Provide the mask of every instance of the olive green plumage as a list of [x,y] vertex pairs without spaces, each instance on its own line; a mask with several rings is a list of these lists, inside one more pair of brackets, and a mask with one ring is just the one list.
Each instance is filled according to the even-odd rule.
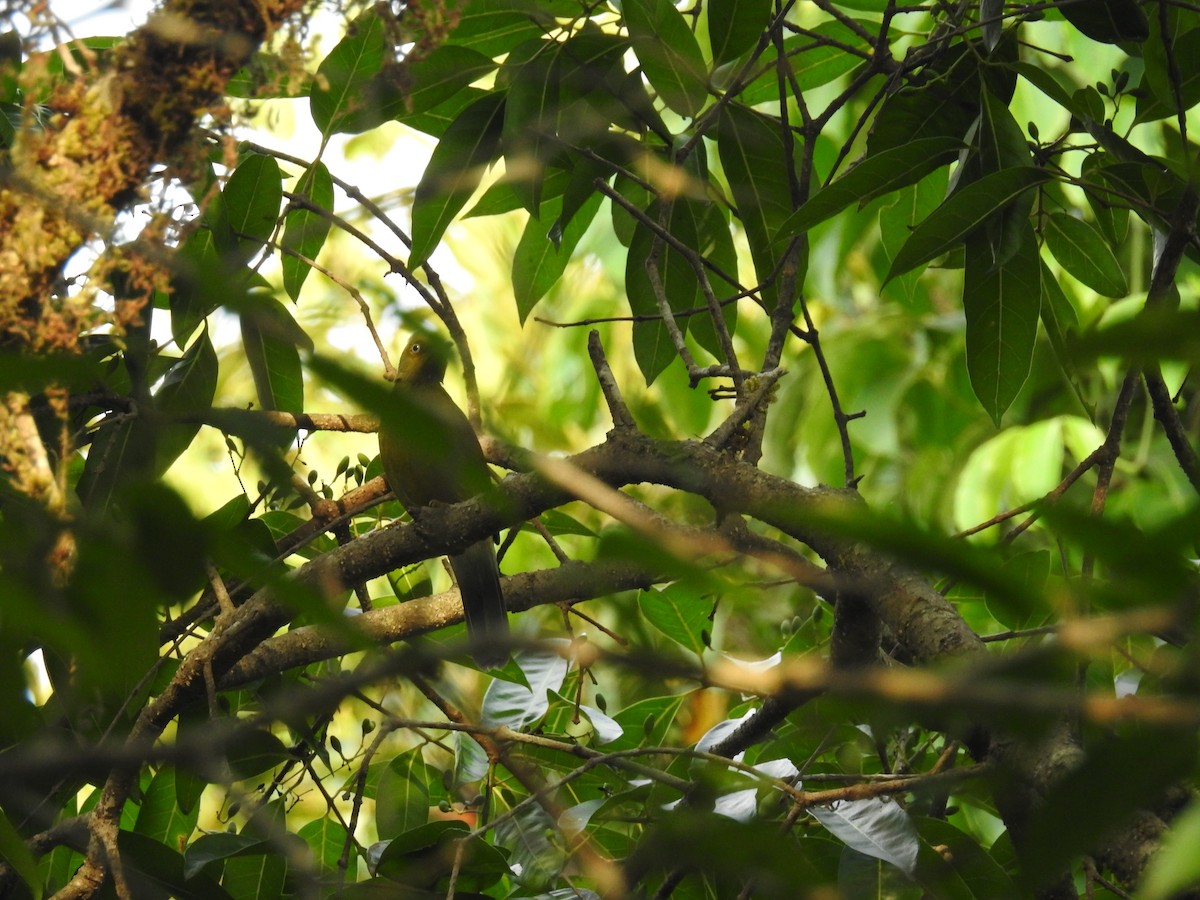
[[[418,333],[408,341],[397,367],[394,396],[404,401],[403,413],[393,422],[387,416],[379,434],[380,460],[389,485],[409,513],[431,505],[457,503],[478,495],[490,485],[490,475],[475,433],[469,421],[442,386],[450,347],[436,337]],[[478,645],[474,657],[482,667],[502,666],[509,658],[506,648],[491,643],[506,641],[509,630],[493,543],[486,539],[449,558],[460,590],[469,634]]]

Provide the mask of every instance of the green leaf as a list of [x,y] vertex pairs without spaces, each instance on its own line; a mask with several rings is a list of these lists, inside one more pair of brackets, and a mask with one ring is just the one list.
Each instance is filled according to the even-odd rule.
[[[314,820],[299,829],[298,836],[306,842],[324,874],[336,877],[340,871],[340,861],[349,837],[346,827],[331,816],[325,816]],[[356,842],[349,840],[348,870],[353,871],[358,855]]]
[[190,844],[184,852],[184,876],[190,879],[211,863],[239,856],[260,855],[273,852],[275,847],[270,840],[250,834],[218,833],[202,834]]
[[223,223],[232,231],[238,257],[248,261],[272,235],[279,213],[282,196],[282,175],[276,158],[252,152],[240,161],[222,192],[220,209]]
[[445,44],[435,48],[426,56],[411,64],[407,69],[408,82],[406,107],[396,115],[403,122],[410,116],[427,112],[446,102],[469,85],[483,77],[496,68],[495,60],[474,49],[454,44]]
[[[732,279],[736,279],[738,268],[734,240],[723,208],[715,204],[688,202],[678,211],[690,214],[695,218],[695,229],[698,241],[697,248],[703,257]],[[725,356],[711,311],[706,309],[690,317],[688,323],[689,334],[717,360],[724,361]],[[721,304],[721,314],[727,331],[731,336],[735,334],[738,319],[736,302],[731,300],[738,292],[739,285],[719,276],[716,271],[707,271],[707,278],[716,301],[730,301]],[[698,305],[705,298],[697,295]]]
[[[598,192],[593,194],[564,230],[557,245],[551,241],[544,223],[537,218],[530,216],[513,255],[512,276],[514,296],[520,321],[524,323],[536,305],[560,278],[576,247],[598,211],[602,197]],[[548,203],[543,206],[544,215],[555,215],[562,202]]]
[[[156,409],[168,417],[181,417],[211,409],[217,386],[219,363],[207,329],[168,371],[153,398]],[[161,475],[191,443],[200,427],[198,423],[181,423],[162,426],[157,437],[154,472]]]
[[557,13],[550,5],[529,0],[470,0],[455,10],[457,25],[449,34],[448,43],[472,48],[490,59],[506,55],[523,42],[544,35],[548,29],[555,27],[554,17]]
[[1016,253],[998,267],[986,239],[980,237],[967,241],[963,296],[966,325],[967,364],[973,391],[997,426],[1003,413],[1016,397],[1030,370],[1040,308],[1040,266],[1036,241],[1029,228]]
[[714,65],[719,65],[735,59],[755,46],[766,27],[771,15],[771,0],[714,0],[707,5],[709,38]]
[[34,900],[41,900],[43,893],[42,879],[37,864],[24,840],[14,827],[2,809],[0,809],[0,857],[24,883]]
[[887,98],[873,121],[867,142],[867,155],[874,155],[891,148],[900,147],[917,138],[946,137],[963,140],[976,118],[980,87],[979,63],[963,44],[956,55],[952,52],[932,66],[939,76],[922,85],[903,88]]
[[1137,120],[1141,122],[1172,116],[1190,109],[1200,102],[1200,73],[1195,66],[1187,65],[1181,61],[1197,59],[1200,52],[1200,28],[1194,28],[1173,36],[1172,52],[1177,65],[1178,85],[1172,75],[1167,51],[1156,20],[1155,29],[1156,39],[1145,43],[1143,50],[1145,72],[1142,86],[1150,90],[1139,93],[1137,107]]
[[1043,259],[1040,263],[1041,273],[1041,320],[1057,360],[1082,406],[1091,412],[1093,405],[1085,396],[1081,388],[1083,381],[1068,342],[1074,339],[1079,329],[1078,317],[1073,306],[1065,294],[1047,263]]
[[383,67],[387,49],[384,25],[373,11],[368,11],[355,20],[344,37],[319,65],[310,93],[310,108],[314,123],[324,135],[340,132],[357,133],[386,119],[378,119],[364,104],[369,94],[368,87]]
[[[315,261],[322,248],[331,227],[329,219],[309,209],[295,208],[286,212],[282,243],[285,252],[281,256],[284,288],[293,301],[298,300],[300,291],[311,269],[307,260]],[[322,162],[316,160],[302,175],[295,189],[295,193],[306,198],[314,205],[325,210],[332,211],[334,200],[333,184],[330,174]],[[287,251],[291,251],[305,258],[301,260]]]
[[446,228],[466,203],[482,179],[484,169],[498,158],[505,103],[505,95],[497,93],[488,93],[472,104],[450,125],[435,149],[415,192],[412,215],[413,239],[409,262],[411,268],[416,269],[425,262],[440,240]]
[[497,849],[477,837],[469,837],[465,823],[453,821],[439,821],[420,826],[393,839],[378,858],[377,871],[395,883],[420,890],[419,892],[407,891],[396,896],[430,898],[446,895],[451,878],[455,879],[455,896],[476,897],[510,872],[504,858]]
[[1031,165],[1031,153],[1024,133],[1015,120],[1007,105],[998,98],[985,85],[981,91],[980,124],[978,133],[979,153],[982,173],[994,172],[1011,167]]
[[855,203],[861,206],[871,200],[916,183],[932,172],[955,161],[964,144],[957,139],[944,137],[914,139],[911,143],[883,151],[860,161],[839,178],[816,193],[782,224],[779,230],[780,238],[803,233]]
[[269,897],[284,897],[287,866],[286,856],[282,853],[254,854],[232,856],[225,861],[222,882],[225,888],[239,900],[258,900]]
[[[856,32],[838,20],[822,22],[809,33],[787,37],[783,44],[783,52],[791,68],[792,78],[801,91],[809,91],[831,82],[861,65],[873,50]],[[779,85],[775,61],[778,55],[772,43],[760,58],[760,64],[756,70],[761,73],[739,94],[738,98],[746,107],[774,101],[778,102]],[[848,52],[841,45],[863,48],[863,56]]]
[[132,887],[134,896],[149,896],[168,895],[179,900],[232,900],[230,893],[224,887],[201,871],[187,878],[184,873],[184,858],[180,853],[142,834],[123,830],[118,833],[118,845],[125,874]]
[[639,605],[643,616],[660,632],[678,645],[699,655],[708,647],[703,635],[711,632],[713,625],[709,615],[712,609],[712,601],[699,596],[677,583],[661,590],[653,589],[644,591],[640,596]]
[[256,294],[239,310],[243,346],[253,377],[259,402],[263,409],[298,413],[304,410],[304,387],[298,345],[311,349],[311,341],[281,302],[272,296]]
[[994,215],[1019,199],[1031,188],[1051,178],[1051,174],[1038,168],[1022,166],[991,173],[957,191],[915,229],[893,260],[885,280],[889,280],[930,261],[956,247]]
[[376,789],[375,801],[377,830],[381,838],[395,837],[425,824],[428,820],[431,801],[429,786],[434,779],[433,773],[426,764],[419,747],[395,757],[383,772]]
[[[781,124],[762,115],[735,105],[727,105],[722,110],[718,125],[717,143],[722,165],[749,243],[756,272],[761,282],[773,277],[784,248],[776,243],[782,227],[793,211],[793,184],[789,176],[794,167],[781,133]],[[773,288],[768,294],[768,306],[775,292]]]
[[1101,295],[1112,297],[1124,297],[1128,292],[1128,285],[1123,271],[1109,245],[1093,227],[1079,218],[1065,213],[1053,213],[1046,219],[1045,228],[1046,243],[1055,258],[1068,273]]
[[241,736],[235,745],[231,747],[227,755],[227,761],[236,779],[248,779],[267,771],[284,762],[291,757],[289,751],[280,739],[268,731],[255,729]]
[[648,80],[668,107],[683,116],[694,117],[704,106],[708,98],[706,66],[698,43],[683,16],[669,0],[625,0],[622,7],[634,51]]
[[1200,842],[1200,803],[1193,800],[1183,811],[1171,820],[1170,830],[1164,835],[1161,845],[1147,865],[1136,896],[1137,900],[1167,900],[1200,883],[1200,856],[1195,851]]
[[[633,321],[633,337],[635,358],[649,386],[675,358],[676,349],[664,324],[656,293],[656,285],[647,267],[653,255],[657,262],[658,288],[662,292],[672,313],[694,308],[699,303],[698,286],[695,272],[688,260],[674,248],[663,242],[656,247],[656,236],[650,228],[638,222],[626,259],[626,292],[633,315],[646,318]],[[698,243],[698,236],[695,232],[695,217],[668,208],[665,224],[666,230],[681,243],[694,249]],[[663,219],[663,207],[656,201],[646,212],[648,217],[656,222]],[[681,333],[687,330],[688,318],[680,318],[675,321]]]
[[156,773],[144,793],[134,828],[137,832],[182,852],[198,822],[198,808],[186,815],[178,808],[174,770],[165,768]]

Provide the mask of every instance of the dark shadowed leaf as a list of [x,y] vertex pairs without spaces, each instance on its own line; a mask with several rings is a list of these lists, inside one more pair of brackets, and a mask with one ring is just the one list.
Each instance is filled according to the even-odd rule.
[[771,0],[715,0],[707,5],[708,16],[709,38],[714,64],[719,65],[734,59],[754,46],[765,28],[771,12]]

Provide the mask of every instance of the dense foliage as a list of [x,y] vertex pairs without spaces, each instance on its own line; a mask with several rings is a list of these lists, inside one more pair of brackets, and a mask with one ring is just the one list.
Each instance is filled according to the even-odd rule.
[[[342,897],[1167,897],[1200,884],[1198,774],[1196,411],[1197,149],[1189,135],[1200,94],[1200,5],[1174,0],[912,3],[883,0],[613,0],[424,0],[420,3],[168,0],[129,35],[77,38],[40,3],[8,3],[15,25],[0,47],[0,897]],[[437,328],[458,347],[450,387],[479,426],[497,486],[471,501],[405,515],[378,474],[377,423],[420,429],[383,378],[411,328]],[[495,533],[513,629],[512,661],[493,672],[475,668],[442,556]]]

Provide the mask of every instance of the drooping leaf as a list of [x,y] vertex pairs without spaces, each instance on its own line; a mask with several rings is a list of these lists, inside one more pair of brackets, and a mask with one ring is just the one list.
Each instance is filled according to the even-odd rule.
[[919,842],[915,827],[904,809],[894,802],[878,798],[861,800],[841,801],[828,807],[814,806],[809,811],[830,833],[861,854],[888,862],[910,875],[915,871],[919,847]]
[[978,237],[967,242],[963,297],[966,325],[967,364],[973,390],[985,409],[996,423],[1015,398],[1030,371],[1040,308],[1040,268],[1036,240],[1027,225],[1028,233],[1015,254],[997,266],[986,240]]
[[243,346],[253,377],[259,402],[263,409],[297,413],[304,410],[304,387],[298,345],[311,349],[311,341],[281,302],[272,296],[256,294],[239,310]]
[[[551,240],[545,221],[530,216],[513,256],[512,275],[514,296],[520,320],[523,324],[532,310],[560,278],[575,249],[600,207],[601,195],[595,192],[583,206],[563,231],[557,243]],[[547,203],[543,205],[543,215],[554,216],[556,204]]]
[[183,900],[232,900],[231,892],[201,871],[187,877],[184,872],[184,858],[180,852],[140,833],[122,830],[118,834],[118,845],[126,878],[137,897],[150,894],[171,896]]
[[[1200,49],[1200,27],[1172,36],[1171,52],[1175,61],[1175,74],[1173,74],[1165,43],[1162,39],[1147,41],[1144,46],[1143,57],[1145,65],[1143,84],[1149,90],[1138,95],[1137,116],[1139,121],[1149,121],[1186,112],[1200,102],[1200,74],[1195,67],[1180,62],[1196,59]],[[1160,31],[1156,20],[1154,32]]]
[[[793,162],[783,137],[781,124],[739,106],[729,105],[723,108],[718,124],[717,144],[722,164],[750,245],[751,253],[760,282],[773,278],[786,246],[780,240],[783,225],[794,210],[795,183]],[[774,287],[764,293],[768,304],[773,306]]]
[[626,0],[622,7],[632,46],[650,83],[669,107],[682,116],[693,117],[699,113],[707,99],[707,73],[702,53],[694,35],[683,16],[670,0]]
[[409,262],[410,268],[417,268],[426,261],[449,224],[466,203],[482,178],[484,169],[498,157],[505,102],[504,94],[488,93],[467,108],[449,127],[436,148],[416,189],[413,205],[413,240]]
[[[698,305],[698,282],[692,265],[678,250],[658,239],[649,227],[640,221],[636,227],[626,260],[626,291],[632,313],[640,318],[634,321],[634,354],[647,384],[653,383],[676,355],[676,349],[662,316],[659,300],[661,295],[672,313],[693,309]],[[675,209],[655,202],[647,211],[647,217],[663,224],[668,232],[685,246],[695,248],[698,238],[694,230],[696,218],[685,213],[676,214]],[[686,332],[689,318],[681,317],[675,320],[680,333]]]
[[[310,209],[296,207],[286,212],[282,243],[284,250],[280,262],[283,273],[284,288],[293,301],[298,300],[300,291],[311,269],[306,259],[315,261],[323,246],[332,224],[329,219]],[[334,200],[333,185],[330,174],[323,163],[316,161],[304,172],[296,186],[295,193],[305,198],[316,207],[332,212]],[[293,253],[305,258],[300,259]]]

